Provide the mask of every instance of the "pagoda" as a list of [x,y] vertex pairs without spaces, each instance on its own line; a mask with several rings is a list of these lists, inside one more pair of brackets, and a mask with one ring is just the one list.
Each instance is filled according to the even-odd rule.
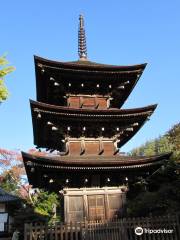
[[119,152],[120,148],[134,136],[148,119],[154,111],[157,105],[150,105],[145,107],[130,109],[120,109],[135,86],[144,71],[146,64],[142,64],[129,66],[117,66],[97,63],[88,60],[86,42],[84,23],[84,19],[81,15],[79,19],[78,44],[79,61],[64,62],[54,61],[35,56],[36,89],[37,93],[37,101],[30,100],[34,137],[34,143],[38,149],[46,149],[46,154],[35,155],[23,152],[22,154],[29,182],[35,188],[42,188],[59,193],[61,196],[60,200],[64,210],[64,222],[77,221],[81,221],[85,218],[89,220],[110,219],[114,217],[121,217],[124,213],[126,201],[126,193],[128,190],[128,183],[135,181],[139,178],[145,177],[160,168],[169,157],[169,153],[148,157],[143,156],[135,157],[123,155]]

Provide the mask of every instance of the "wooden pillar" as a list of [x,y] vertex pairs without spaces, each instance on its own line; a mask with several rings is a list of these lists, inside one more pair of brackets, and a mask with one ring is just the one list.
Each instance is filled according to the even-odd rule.
[[105,192],[104,198],[105,202],[105,218],[108,219],[109,219],[109,203],[108,194]]
[[69,154],[69,141],[67,139],[66,144],[66,152],[65,153],[66,155]]
[[97,109],[99,105],[98,100],[97,102],[97,97],[95,95],[94,100],[95,104],[93,105],[95,105],[95,109]]
[[80,108],[82,108],[84,103],[83,97],[80,96],[79,98],[80,104]]
[[64,221],[66,224],[69,220],[69,215],[68,217],[69,209],[69,196],[65,195],[64,196]]
[[67,95],[67,105],[69,108],[70,104],[69,95],[68,97]]
[[83,155],[85,152],[85,140],[83,139],[81,139],[81,150],[80,155]]
[[85,194],[83,195],[84,205],[84,216],[87,221],[89,219],[88,208],[88,201],[87,194]]
[[110,108],[110,97],[108,97],[107,100],[107,108]]
[[103,143],[102,138],[100,138],[99,143],[99,153],[97,154],[101,155],[104,151],[104,147]]
[[115,139],[113,143],[114,145],[114,155],[116,155],[119,151],[118,147],[117,149],[117,144],[120,140]]

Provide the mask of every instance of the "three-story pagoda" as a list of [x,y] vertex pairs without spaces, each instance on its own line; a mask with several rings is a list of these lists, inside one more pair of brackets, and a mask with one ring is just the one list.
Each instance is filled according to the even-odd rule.
[[165,154],[148,157],[131,157],[119,154],[119,149],[134,136],[155,110],[156,105],[152,105],[144,107],[132,109],[120,109],[137,83],[147,64],[134,65],[132,66],[116,66],[96,63],[88,60],[87,55],[86,42],[83,17],[80,15],[79,28],[79,60],[71,62],[60,62],[49,60],[35,56],[36,87],[37,91],[37,101],[30,100],[34,135],[34,144],[39,148],[45,148],[48,153],[44,156],[37,156],[33,154],[26,153],[22,153],[25,166],[29,182],[33,187],[44,188],[49,190],[58,192],[63,196],[64,214],[64,218],[65,222],[76,221],[80,221],[85,218],[89,220],[108,219],[121,216],[123,213],[126,199],[127,185],[127,181],[134,181],[139,177],[143,177],[156,170],[169,158],[170,154]]

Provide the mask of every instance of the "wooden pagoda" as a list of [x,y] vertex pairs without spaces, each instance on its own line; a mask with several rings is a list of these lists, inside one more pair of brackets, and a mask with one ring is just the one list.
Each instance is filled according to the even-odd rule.
[[123,214],[128,186],[127,182],[147,175],[156,170],[169,158],[170,154],[164,154],[156,156],[146,157],[131,157],[119,154],[119,149],[136,134],[136,133],[149,118],[156,108],[156,104],[140,108],[130,109],[120,109],[137,83],[147,64],[134,65],[132,66],[116,66],[96,63],[88,60],[87,55],[86,42],[83,17],[80,15],[79,28],[79,60],[71,62],[60,62],[49,60],[35,56],[36,87],[37,91],[37,101],[30,100],[34,135],[34,144],[39,148],[46,148],[47,153],[44,157],[26,153],[22,153],[29,182],[34,187],[44,188],[50,190],[58,192],[63,196],[64,216],[65,222],[76,221],[80,221],[85,218],[89,220],[108,219],[121,216]]

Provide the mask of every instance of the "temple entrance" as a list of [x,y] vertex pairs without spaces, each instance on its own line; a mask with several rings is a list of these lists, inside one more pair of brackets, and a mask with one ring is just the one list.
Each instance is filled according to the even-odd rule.
[[88,196],[88,213],[89,211],[88,217],[90,221],[95,220],[104,220],[106,218],[105,213],[105,202],[104,195],[95,195],[91,196]]
[[123,213],[126,200],[126,193],[127,189],[124,185],[120,187],[107,187],[97,188],[99,187],[93,188],[68,188],[64,189],[64,214],[66,223],[71,222],[78,222],[86,220],[91,221],[110,219],[121,217]]

